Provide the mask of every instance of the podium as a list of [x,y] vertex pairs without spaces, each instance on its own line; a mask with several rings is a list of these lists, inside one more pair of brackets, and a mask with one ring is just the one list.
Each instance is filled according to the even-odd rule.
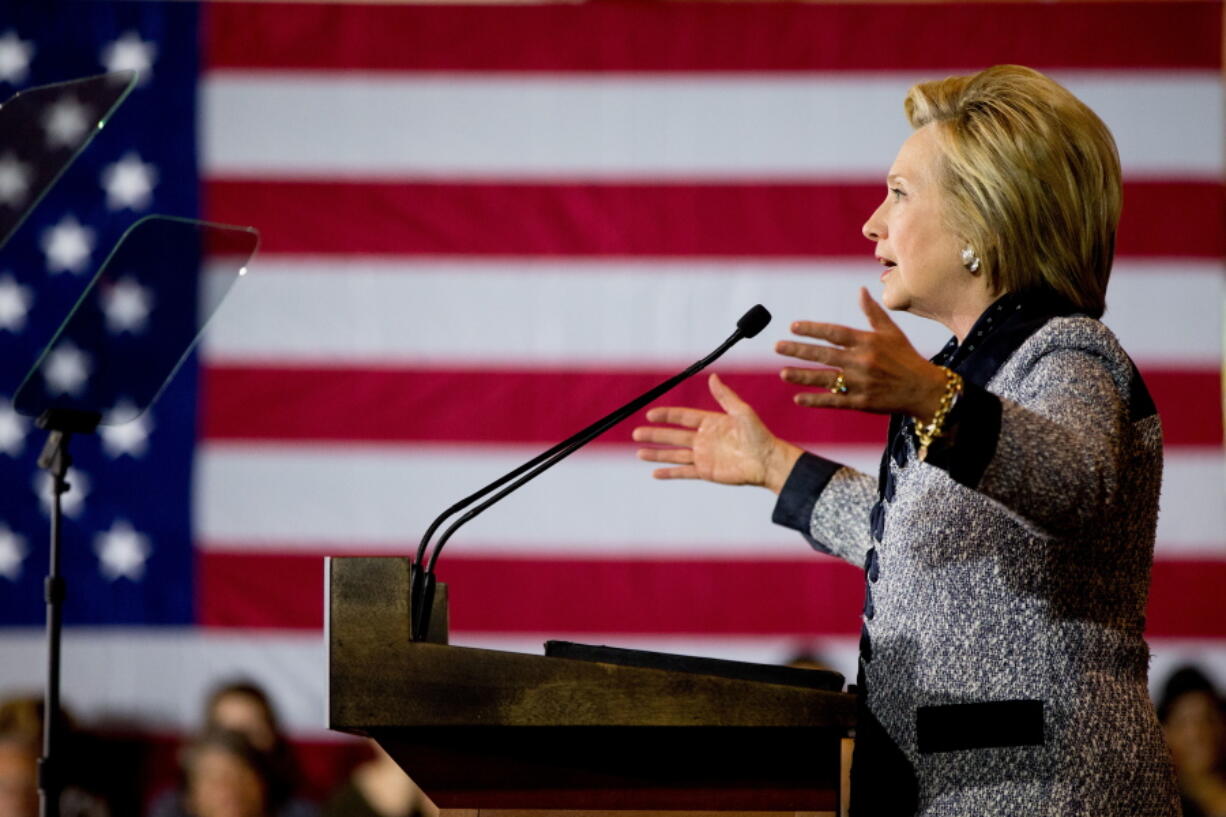
[[416,782],[447,817],[590,816],[840,814],[848,763],[844,741],[855,721],[853,694],[676,671],[446,645],[446,591],[440,585],[429,641],[410,641],[409,560],[395,557],[328,558],[325,567],[326,636],[329,656],[329,728],[374,738]]

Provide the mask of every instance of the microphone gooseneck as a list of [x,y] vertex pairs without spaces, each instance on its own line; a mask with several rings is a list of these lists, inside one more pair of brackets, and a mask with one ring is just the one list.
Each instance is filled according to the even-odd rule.
[[[412,636],[414,640],[425,640],[435,587],[435,568],[443,547],[460,527],[506,496],[558,463],[595,438],[715,361],[741,339],[754,337],[772,320],[769,311],[759,304],[754,306],[738,320],[736,330],[715,350],[683,371],[581,430],[448,508],[433,521],[421,539],[411,571]],[[446,519],[505,485],[504,489],[465,513],[446,529],[435,546],[426,567],[425,554],[432,536]]]

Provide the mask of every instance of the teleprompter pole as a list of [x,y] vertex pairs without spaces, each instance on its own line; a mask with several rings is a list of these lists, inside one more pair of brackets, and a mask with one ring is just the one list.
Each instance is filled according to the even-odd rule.
[[72,488],[66,478],[72,461],[68,448],[73,433],[93,433],[101,417],[97,412],[66,409],[49,409],[38,418],[37,425],[50,432],[37,464],[51,475],[50,552],[48,574],[45,581],[47,660],[47,677],[43,711],[43,756],[39,759],[38,775],[41,817],[59,817],[60,794],[63,788],[62,762],[57,752],[62,724],[60,716],[60,651],[62,632],[62,614],[67,588],[60,571],[60,555],[62,512],[62,495]]

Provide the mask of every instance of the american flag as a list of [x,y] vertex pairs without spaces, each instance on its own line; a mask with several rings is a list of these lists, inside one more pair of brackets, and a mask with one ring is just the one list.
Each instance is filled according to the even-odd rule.
[[[295,734],[318,737],[325,727],[322,556],[409,553],[436,512],[711,350],[752,303],[765,303],[778,321],[716,366],[779,435],[872,472],[885,435],[883,418],[795,408],[770,348],[795,318],[863,325],[854,294],[879,271],[859,227],[884,193],[883,176],[908,130],[900,104],[911,83],[1012,61],[1058,78],[1103,116],[1118,140],[1125,172],[1125,209],[1106,320],[1141,367],[1166,424],[1166,473],[1148,628],[1156,680],[1179,660],[1198,660],[1226,682],[1226,502],[1221,389],[1225,229],[1221,2],[914,4],[616,3],[451,6],[253,3],[37,3],[0,11],[0,93],[117,67],[141,69],[143,82],[0,257],[0,370],[5,400],[120,231],[142,213],[162,212],[260,228],[262,251],[207,333],[202,349],[143,420],[79,442],[64,560],[71,588],[64,653],[66,702],[84,716],[121,713],[174,730],[194,726],[202,691],[220,677],[242,673],[268,685]],[[451,585],[452,642],[539,653],[547,637],[772,662],[809,650],[851,675],[863,589],[859,570],[809,551],[799,536],[769,524],[773,498],[759,490],[654,482],[630,444],[628,422],[463,529],[440,560],[439,577]],[[0,402],[0,689],[41,684],[46,519],[35,491],[39,433]],[[901,316],[917,348],[933,354],[948,337],[942,327]],[[700,377],[664,402],[713,406]]]

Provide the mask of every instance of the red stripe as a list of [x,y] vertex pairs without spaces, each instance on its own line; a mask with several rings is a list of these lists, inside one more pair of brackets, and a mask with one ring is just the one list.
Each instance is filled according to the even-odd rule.
[[[826,557],[752,563],[733,561],[472,559],[458,553],[440,563],[440,578],[451,586],[451,626],[455,631],[544,632],[837,634],[859,631],[858,617],[863,598],[862,570]],[[204,551],[199,563],[199,620],[204,626],[297,629],[322,627],[322,556]],[[770,598],[770,604],[744,602]]]
[[[202,371],[203,435],[213,440],[516,443],[550,443],[559,441],[674,374],[669,370],[629,372],[318,368],[212,365]],[[884,417],[854,412],[805,410],[790,403],[795,389],[772,372],[729,374],[726,381],[757,409],[777,436],[806,443],[849,444],[883,444],[886,426]],[[1223,442],[1220,375],[1216,370],[1146,370],[1145,379],[1163,416],[1167,445],[1218,446]],[[716,408],[702,376],[686,382],[655,403]],[[644,419],[641,413],[600,438],[600,442],[629,443],[630,428]]]
[[1142,369],[1143,377],[1157,407],[1163,424],[1165,446],[1221,446],[1226,439],[1223,430],[1223,404],[1221,384],[1221,372],[1215,370],[1193,369],[1179,369],[1172,367],[1160,369]]
[[[388,370],[212,367],[204,369],[204,437],[225,440],[419,441],[481,443],[550,443],[561,440],[670,376],[674,372],[654,371],[624,373],[452,370]],[[790,404],[791,388],[772,373],[729,376],[729,382],[749,401],[762,409],[762,416],[781,436],[815,442],[883,442],[885,435],[885,418],[856,413],[813,413]],[[702,377],[684,383],[657,404],[715,406]],[[601,438],[601,442],[630,442],[630,429],[643,418],[642,412]]]
[[1220,3],[1001,3],[985,4],[629,3],[591,2],[582,4],[545,4],[514,7],[225,3],[205,5],[206,64],[212,68],[401,71],[655,71],[761,71],[922,70],[936,77],[951,69],[977,69],[998,63],[1017,63],[1049,68],[1219,68]]
[[1226,597],[1222,594],[1226,585],[1226,560],[1157,560],[1153,567],[1150,601],[1147,611],[1147,636],[1158,637],[1203,638],[1226,638]]
[[[859,632],[863,589],[863,572],[847,563],[820,556],[770,561],[630,559],[609,560],[473,558],[456,551],[440,562],[440,578],[451,586],[451,625],[455,632],[586,634],[852,635]],[[205,626],[310,629],[322,627],[323,556],[204,551],[199,564],[199,619]],[[1226,585],[1226,561],[1157,561],[1154,566],[1146,633],[1156,637],[1226,638],[1226,605],[1220,589]]]
[[[861,227],[883,196],[881,183],[841,184],[758,182],[730,183],[673,182],[437,183],[421,181],[272,181],[249,178],[214,178],[205,185],[206,217],[217,222],[258,226],[263,254],[378,254],[464,256],[636,256],[779,257],[870,256],[873,246],[861,235]],[[1221,258],[1226,252],[1226,200],[1220,183],[1169,181],[1126,183],[1126,205],[1117,241],[1120,255]]]

